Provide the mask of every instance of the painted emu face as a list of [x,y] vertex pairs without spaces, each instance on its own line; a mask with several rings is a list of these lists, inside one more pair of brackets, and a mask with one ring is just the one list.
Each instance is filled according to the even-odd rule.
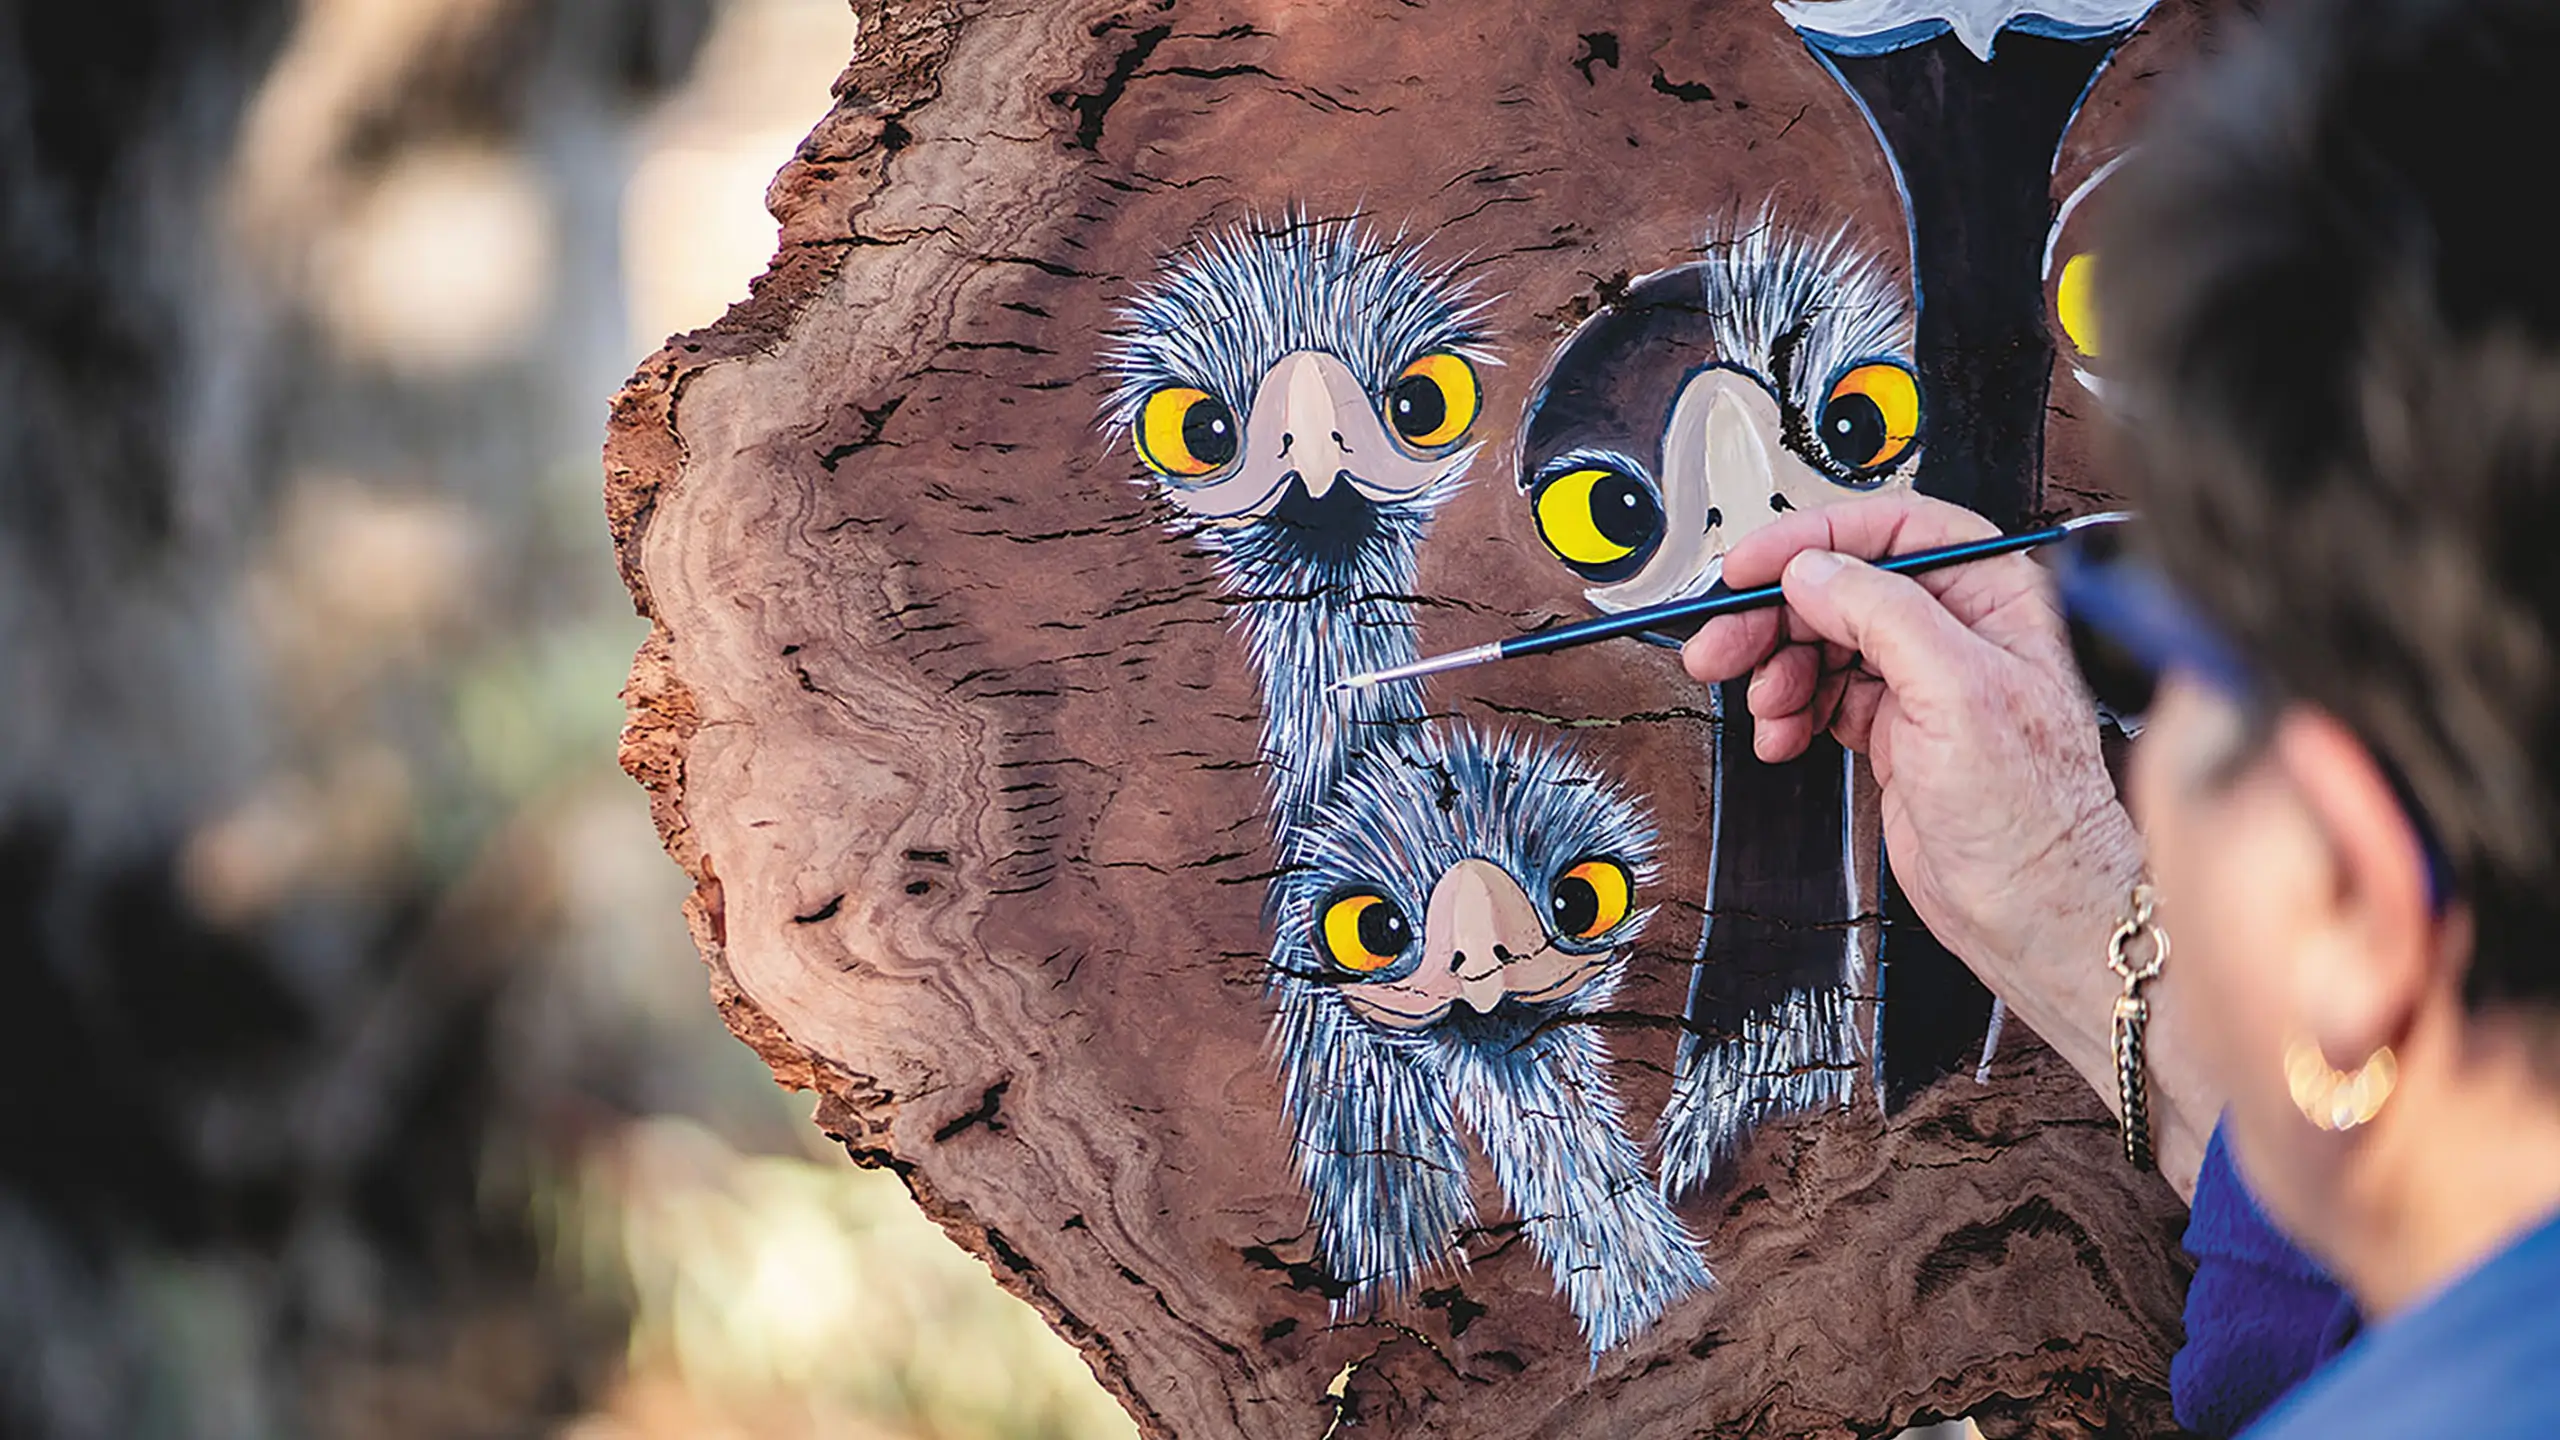
[[1464,285],[1408,248],[1372,238],[1353,223],[1294,221],[1271,228],[1241,227],[1206,238],[1170,260],[1123,308],[1104,367],[1115,383],[1104,424],[1128,438],[1180,529],[1214,557],[1261,686],[1274,833],[1285,851],[1319,810],[1360,739],[1419,716],[1419,688],[1385,685],[1344,697],[1327,693],[1333,679],[1414,659],[1415,639],[1409,599],[1417,587],[1418,550],[1434,509],[1452,492],[1475,451],[1466,438],[1480,414],[1478,306]]
[[1615,1095],[1602,1033],[1591,1024],[1555,1023],[1606,1005],[1646,913],[1631,898],[1652,876],[1653,830],[1637,805],[1569,752],[1543,743],[1423,727],[1361,754],[1274,888],[1273,1033],[1320,1262],[1346,1286],[1337,1312],[1350,1314],[1466,1264],[1462,1237],[1477,1224],[1466,1134],[1472,1134],[1494,1179],[1598,1356],[1642,1331],[1682,1296],[1713,1283],[1695,1242],[1648,1177]]
[[1522,1017],[1540,1019],[1612,973],[1650,913],[1636,906],[1637,888],[1651,878],[1655,835],[1641,809],[1567,750],[1464,731],[1452,737],[1423,736],[1373,753],[1349,771],[1273,897],[1279,926],[1275,964],[1328,988],[1362,1019],[1391,1031],[1418,1031],[1441,1025],[1468,1031]]
[[1427,267],[1410,248],[1373,239],[1354,223],[1300,220],[1268,228],[1242,227],[1200,241],[1132,301],[1106,365],[1116,381],[1109,421],[1125,433],[1170,502],[1191,518],[1221,526],[1267,525],[1281,544],[1315,559],[1336,557],[1359,546],[1379,508],[1427,507],[1473,456],[1465,442],[1480,412],[1478,307],[1446,271]]
[[2098,259],[2096,214],[2101,213],[2110,181],[2133,152],[2124,150],[2108,157],[2069,190],[2058,206],[2043,249],[2042,277],[2046,292],[2049,326],[2058,351],[2078,385],[2105,404],[2119,400],[2107,390],[2095,300]]
[[1586,596],[1603,610],[1625,610],[1700,593],[1716,583],[1724,550],[1780,513],[1909,483],[1921,428],[1920,396],[1910,353],[1914,317],[1907,291],[1839,236],[1815,241],[1790,233],[1765,216],[1743,229],[1709,239],[1706,259],[1647,276],[1583,323],[1553,358],[1532,399],[1521,435],[1519,476],[1542,540],[1587,585]]

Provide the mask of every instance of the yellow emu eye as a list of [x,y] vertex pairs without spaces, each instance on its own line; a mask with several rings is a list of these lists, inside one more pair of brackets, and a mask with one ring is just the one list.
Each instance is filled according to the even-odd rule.
[[2094,251],[2072,255],[2065,263],[2056,286],[2055,299],[2056,317],[2066,337],[2081,357],[2095,361],[2100,355],[2100,340],[2095,291],[2097,256]]
[[1406,443],[1425,450],[1451,445],[1466,433],[1479,413],[1481,395],[1473,369],[1461,356],[1440,351],[1413,361],[1389,387],[1383,404],[1385,418]]
[[1920,394],[1912,370],[1897,362],[1881,361],[1856,366],[1838,379],[1827,398],[1818,423],[1818,438],[1834,461],[1848,470],[1869,471],[1897,460],[1910,449],[1919,427]]
[[1540,485],[1532,501],[1535,520],[1543,542],[1566,563],[1591,578],[1616,578],[1629,561],[1650,553],[1662,535],[1665,520],[1653,491],[1639,480],[1610,468],[1590,466],[1570,470]]
[[1146,464],[1163,475],[1191,477],[1209,473],[1230,462],[1238,452],[1241,431],[1229,406],[1206,392],[1192,387],[1167,387],[1147,397],[1135,428],[1137,448]]
[[1624,921],[1632,905],[1632,878],[1624,866],[1603,857],[1579,861],[1555,882],[1550,899],[1550,916],[1558,933],[1580,939],[1595,939]]
[[1369,891],[1336,896],[1325,904],[1319,924],[1321,942],[1328,958],[1339,968],[1360,975],[1374,974],[1394,964],[1412,945],[1414,937],[1409,923],[1400,909],[1385,897]]

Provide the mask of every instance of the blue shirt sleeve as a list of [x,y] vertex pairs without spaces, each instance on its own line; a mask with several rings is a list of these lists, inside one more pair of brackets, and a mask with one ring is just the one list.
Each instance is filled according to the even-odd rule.
[[2560,1309],[2549,1302],[2560,1290],[2560,1217],[2555,1215],[2386,1321],[2366,1329],[2355,1342],[2253,1423],[2242,1440],[2388,1440],[2457,1435],[2464,1440],[2549,1440],[2560,1433],[2560,1389],[2551,1382],[2560,1372]]
[[2215,1440],[2234,1435],[2346,1345],[2358,1329],[2357,1313],[2342,1288],[2282,1234],[2249,1193],[2229,1155],[2222,1127],[2216,1126],[2197,1181],[2184,1246],[2197,1263],[2185,1305],[2186,1343],[2171,1362],[2171,1386],[2174,1415],[2184,1428]]

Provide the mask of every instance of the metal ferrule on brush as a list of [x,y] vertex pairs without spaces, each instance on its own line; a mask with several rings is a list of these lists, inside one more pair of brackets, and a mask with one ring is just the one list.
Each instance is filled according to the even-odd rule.
[[1503,659],[1502,643],[1497,641],[1423,659],[1386,669],[1353,676],[1337,681],[1329,688],[1332,692],[1368,688],[1381,684],[1420,677]]

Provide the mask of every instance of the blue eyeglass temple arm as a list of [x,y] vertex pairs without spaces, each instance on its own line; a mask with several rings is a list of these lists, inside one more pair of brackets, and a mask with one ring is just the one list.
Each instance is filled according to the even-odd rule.
[[[2233,646],[2156,571],[2134,558],[2094,559],[2083,547],[2065,546],[2054,570],[2066,612],[2104,635],[2154,674],[2179,669],[2245,705],[2263,696],[2263,685]],[[2431,913],[2442,916],[2455,896],[2453,865],[2400,768],[2367,743],[2420,844]]]

